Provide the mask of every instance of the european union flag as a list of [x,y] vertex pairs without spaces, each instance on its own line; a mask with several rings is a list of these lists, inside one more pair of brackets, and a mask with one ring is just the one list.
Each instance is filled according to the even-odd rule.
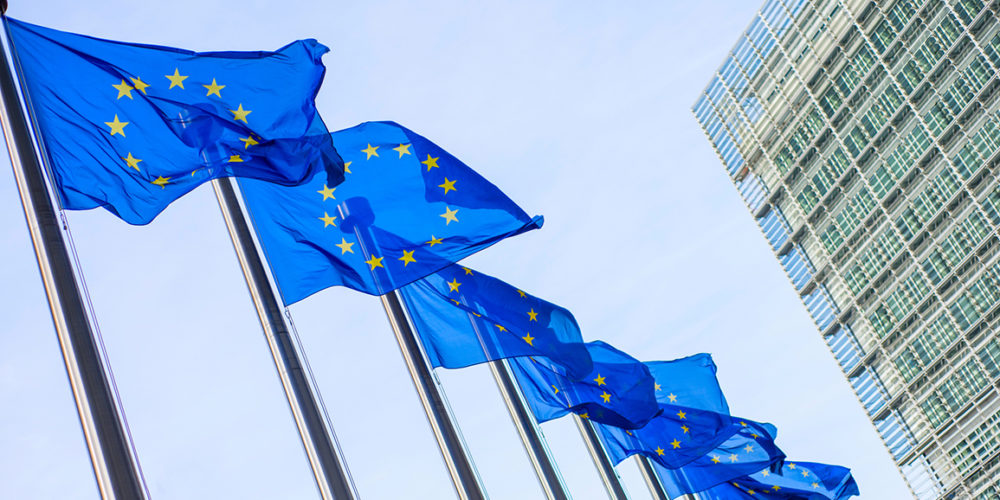
[[564,368],[544,358],[513,358],[510,365],[524,396],[539,424],[572,413],[596,422],[631,429],[642,427],[660,412],[655,396],[655,383],[647,367],[627,354],[603,342],[596,341],[585,344],[592,360],[593,366],[591,373],[582,379],[576,379],[569,376]]
[[786,462],[780,472],[772,472],[766,469],[762,471],[730,481],[700,492],[699,497],[703,500],[726,500],[735,499],[760,500],[841,500],[860,494],[858,487],[849,469],[841,466],[804,462]]
[[575,319],[568,310],[538,298],[491,276],[457,265],[453,265],[399,289],[432,366],[436,367],[459,368],[504,358],[523,356],[542,356],[566,369],[567,375],[572,378],[583,378],[592,371],[592,362]]
[[680,467],[699,458],[719,445],[744,427],[730,418],[728,406],[716,377],[716,367],[709,354],[700,354],[672,361],[645,362],[655,380],[655,393],[662,413],[640,429],[628,430],[606,425],[595,426],[613,463],[620,463],[631,455],[640,454],[648,457],[669,468]]
[[392,122],[369,122],[332,134],[336,147],[346,162],[347,180],[340,186],[331,186],[319,174],[303,185],[291,188],[245,179],[239,180],[244,199],[285,304],[291,304],[325,288],[340,285],[378,296],[428,275],[503,239],[542,226],[542,217],[531,218],[496,187],[466,165],[420,135]]
[[722,444],[698,459],[676,469],[666,468],[654,461],[653,464],[662,485],[671,498],[676,498],[685,494],[700,492],[727,481],[772,467],[779,467],[784,458],[784,453],[773,443],[777,432],[773,425],[759,423],[748,420],[741,420],[740,425],[747,425]]
[[284,184],[300,184],[317,171],[328,171],[330,185],[341,182],[344,168],[313,102],[325,72],[320,57],[329,50],[314,40],[297,41],[274,52],[224,52],[198,53],[179,49],[111,41],[49,29],[5,17],[29,102],[63,208],[79,211],[103,206],[130,224],[147,224],[171,202],[209,179],[225,176],[246,176]]

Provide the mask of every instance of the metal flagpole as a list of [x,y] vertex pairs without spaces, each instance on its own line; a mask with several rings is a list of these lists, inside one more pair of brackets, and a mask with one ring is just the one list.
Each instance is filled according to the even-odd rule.
[[648,457],[641,455],[635,455],[636,460],[643,477],[654,498],[660,500],[670,500],[659,479]]
[[[393,289],[380,297],[407,367],[441,452],[457,493],[462,500],[485,500],[487,496],[448,404],[442,388],[438,384],[431,367],[411,326],[398,293]],[[341,228],[346,231],[353,231],[364,257],[379,263],[382,257],[376,257],[373,253],[377,246],[370,229],[376,217],[366,199],[358,197],[345,200],[337,208],[342,221]],[[379,279],[373,270],[380,265],[370,267],[377,284]]]
[[[507,361],[502,358],[488,363],[497,385],[537,476],[539,483],[548,499],[553,500],[567,500],[571,498],[563,482],[562,478],[551,457],[544,438],[530,409],[524,399],[519,387],[514,379]],[[487,345],[478,323],[471,313],[468,314],[471,326],[476,333],[485,352],[488,352]],[[469,305],[464,295],[460,294],[460,302],[467,306]]]
[[629,500],[621,481],[607,455],[591,422],[574,414],[573,418],[583,438],[587,448],[609,495],[614,500]]
[[571,498],[551,457],[543,436],[520,391],[513,378],[506,360],[500,359],[489,363],[492,372],[502,396],[520,436],[546,496],[549,500],[567,500]]
[[282,384],[321,495],[326,500],[354,500],[357,496],[347,467],[332,428],[326,426],[317,396],[309,382],[305,368],[282,316],[280,307],[267,276],[259,253],[255,245],[235,192],[230,178],[220,178],[212,181],[219,204],[227,226]]
[[382,302],[407,366],[436,438],[457,492],[462,500],[485,500],[487,497],[453,416],[450,411],[443,392],[436,380],[417,339],[409,323],[397,292],[391,291],[381,296]]
[[[0,117],[14,173],[51,311],[58,339],[100,492],[104,499],[145,499],[146,495],[142,477],[114,398],[87,315],[87,311],[75,276],[70,257],[33,143],[29,127],[6,53],[0,48],[0,92],[2,96],[2,111]],[[12,56],[16,62],[16,53],[5,35]],[[5,11],[5,0],[0,6]]]

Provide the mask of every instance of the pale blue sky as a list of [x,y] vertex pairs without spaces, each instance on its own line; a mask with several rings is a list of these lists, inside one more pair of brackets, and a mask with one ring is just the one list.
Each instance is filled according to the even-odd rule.
[[[370,120],[396,120],[440,144],[491,180],[530,213],[546,215],[545,228],[501,243],[465,262],[575,312],[587,340],[603,339],[644,360],[658,360],[711,352],[734,414],[777,424],[780,444],[790,458],[851,466],[866,499],[906,498],[909,494],[882,444],[688,109],[760,4],[755,1],[581,2],[365,2],[186,0],[164,2],[12,0],[9,14],[22,20],[94,36],[202,50],[273,50],[294,39],[312,37],[331,47],[319,108],[331,130]],[[203,186],[170,207],[148,227],[130,227],[103,211],[69,213],[69,221],[148,484],[155,499],[316,499],[315,488],[210,185]],[[375,499],[442,499],[454,493],[378,299],[342,289],[323,291],[291,309],[361,497]],[[95,499],[96,489],[6,155],[0,165],[0,305],[5,321],[0,334],[0,499]],[[487,370],[481,367],[439,373],[488,491],[493,499],[541,498],[541,493]],[[605,496],[574,427],[567,419],[542,426],[575,499],[599,499]],[[633,499],[649,498],[633,464],[619,466]]]

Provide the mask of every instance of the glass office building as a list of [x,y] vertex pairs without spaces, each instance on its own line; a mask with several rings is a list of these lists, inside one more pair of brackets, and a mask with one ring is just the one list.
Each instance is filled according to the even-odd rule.
[[1000,22],[997,4],[975,0],[767,0],[694,105],[693,112],[864,407],[916,498],[1000,499],[1000,283],[1000,76]]

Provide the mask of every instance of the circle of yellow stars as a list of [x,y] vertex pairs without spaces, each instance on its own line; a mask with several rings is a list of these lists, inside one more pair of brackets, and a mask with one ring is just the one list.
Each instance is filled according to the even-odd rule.
[[[402,254],[395,258],[406,268],[409,264],[418,262],[415,252],[417,248],[400,250]],[[458,215],[459,210],[446,205],[445,212],[439,215],[444,220],[445,228],[451,224],[460,222]],[[366,143],[366,147],[359,151],[365,155],[365,162],[374,158],[381,158],[379,149],[384,145]],[[402,143],[389,149],[396,152],[396,159],[402,159],[407,156],[413,156],[412,144]],[[355,253],[353,248],[356,242],[348,241],[346,237],[342,235],[340,243],[333,245],[339,248],[342,256]],[[379,256],[371,255],[365,262],[369,267],[370,272],[379,267],[385,269],[385,256]],[[324,229],[331,226],[337,228],[337,216],[324,211],[322,217],[317,217],[323,224]],[[455,186],[458,181],[444,177],[444,182],[436,187],[442,188],[444,196],[459,189]],[[433,157],[427,153],[426,159],[418,162],[426,167],[428,172],[436,168],[441,168],[438,164],[439,157]],[[322,202],[329,200],[336,200],[335,189],[324,184],[323,189],[317,191],[322,197]],[[251,111],[244,111],[241,104],[237,110],[231,110],[234,114],[234,119],[245,121],[246,116]],[[444,242],[444,240],[432,234],[429,240],[422,244],[431,248]],[[218,86],[214,80],[212,85],[205,86],[212,94],[225,87]],[[344,166],[345,174],[350,174],[353,161],[347,161]],[[523,339],[530,344],[534,339],[528,332]],[[177,75],[170,75],[172,86]],[[177,86],[182,86],[183,80],[178,80]],[[256,142],[247,143],[248,147]],[[248,139],[253,142],[253,137]]]
[[[120,83],[111,85],[117,93],[115,98],[116,102],[122,99],[135,100],[133,90],[143,95],[147,95],[147,89],[154,85],[143,81],[141,77],[137,76],[126,79],[120,79]],[[117,136],[127,138],[126,127],[133,123],[122,120],[118,113],[114,113],[112,121],[103,122],[108,128],[109,135],[113,138]],[[186,90],[184,83],[191,75],[182,75],[179,68],[175,68],[172,74],[163,75],[169,82],[168,91],[175,88]],[[227,86],[219,83],[216,78],[212,78],[211,84],[202,84],[206,91],[205,97],[211,98],[213,96],[223,100],[222,90]],[[125,168],[133,169],[138,173],[142,172],[140,165],[143,159],[135,157],[133,151],[128,151],[126,155],[120,157],[125,163]],[[237,108],[228,110],[233,114],[233,120],[249,124],[247,118],[252,111],[244,108],[242,103],[238,103]],[[168,184],[172,183],[173,177],[156,176],[158,177],[149,182],[165,189]],[[251,135],[239,138],[244,144],[244,149],[260,143]],[[242,155],[236,153],[229,156],[227,162],[232,163],[245,162]],[[134,127],[127,130],[134,131]],[[195,175],[197,170],[190,174]]]

